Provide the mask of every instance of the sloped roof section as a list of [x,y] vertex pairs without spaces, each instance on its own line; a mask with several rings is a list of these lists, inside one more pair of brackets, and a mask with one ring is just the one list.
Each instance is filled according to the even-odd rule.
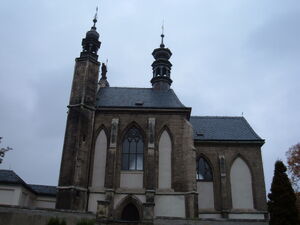
[[0,170],[0,181],[1,183],[12,184],[16,184],[27,185],[14,171],[10,170]]
[[29,185],[37,194],[41,195],[56,196],[57,192],[57,188],[55,186],[41,185],[37,185],[29,184]]
[[194,140],[197,141],[253,141],[264,142],[264,140],[259,137],[251,127],[244,117],[222,117],[200,116],[191,116],[190,121],[193,127],[194,131]]
[[58,189],[54,186],[40,185],[32,185],[28,184],[17,175],[14,171],[10,170],[5,170],[1,169],[0,172],[0,184],[4,184],[21,185],[26,188],[39,195],[56,196],[57,190]]
[[115,107],[120,108],[118,107],[131,108],[160,108],[164,109],[173,108],[186,108],[180,101],[172,89],[166,90],[155,90],[151,88],[138,88],[116,87],[106,87],[104,88],[100,88],[97,94],[96,107]]

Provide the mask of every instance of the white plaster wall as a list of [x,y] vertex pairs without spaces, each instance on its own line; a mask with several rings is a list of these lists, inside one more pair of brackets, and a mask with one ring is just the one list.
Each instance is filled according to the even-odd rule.
[[28,198],[28,193],[27,193],[23,191],[22,192],[20,202],[20,206],[28,206],[28,202],[27,204]]
[[198,201],[198,208],[201,209],[214,209],[214,195],[213,182],[204,182],[200,181],[202,182],[197,182]]
[[102,194],[98,193],[90,193],[89,196],[88,211],[96,213],[97,209],[97,202],[98,200],[101,201],[105,200],[105,195],[103,192]]
[[2,201],[5,201],[5,196],[4,196],[6,192],[4,191],[3,193],[2,190],[12,190],[13,192],[13,194],[9,197],[10,199],[10,205],[20,205],[20,200],[21,192],[22,188],[19,186],[4,185],[0,185],[0,192],[2,192],[2,195],[1,193],[0,196],[0,203],[2,203]]
[[184,195],[156,195],[155,198],[155,202],[154,213],[155,217],[161,216],[170,217],[176,217],[185,218],[185,200]]
[[218,219],[222,218],[221,214],[215,213],[199,213],[199,218],[212,219]]
[[11,205],[13,205],[14,191],[14,189],[13,188],[9,189],[0,188],[0,204]]
[[34,207],[34,202],[36,198],[36,195],[32,192],[26,188],[22,187],[21,188],[21,193],[20,202],[20,206],[29,207]]
[[264,214],[254,213],[240,213],[234,214],[230,213],[229,215],[229,219],[264,219]]
[[105,177],[106,160],[107,148],[107,138],[105,133],[102,129],[97,138],[95,146],[94,161],[93,169],[92,182],[92,186],[95,187],[104,187]]
[[139,189],[143,188],[143,172],[141,171],[121,171],[120,182],[120,187],[122,188],[135,189]]
[[234,209],[253,209],[253,203],[252,184],[252,180],[250,171],[246,163],[241,158],[237,158],[232,165],[230,173],[231,189],[232,201],[232,205]]
[[56,198],[54,197],[39,197],[41,196],[37,197],[35,201],[34,202],[34,206],[38,208],[45,208],[54,209],[55,207],[56,202]]
[[171,140],[169,135],[167,131],[164,131],[161,136],[159,142],[159,174],[158,187],[161,189],[171,189],[171,157],[172,149]]

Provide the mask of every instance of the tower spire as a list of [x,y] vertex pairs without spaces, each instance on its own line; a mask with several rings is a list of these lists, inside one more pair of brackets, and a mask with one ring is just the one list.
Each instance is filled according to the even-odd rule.
[[164,23],[162,26],[161,42],[160,47],[155,49],[152,53],[153,56],[155,60],[152,64],[153,76],[151,80],[152,86],[154,89],[163,90],[169,90],[172,82],[170,75],[172,65],[170,61],[169,60],[172,54],[172,52],[167,48],[165,48],[164,41],[164,36],[165,38],[164,31]]
[[100,47],[101,43],[99,40],[100,35],[99,34],[96,30],[96,26],[98,14],[98,8],[97,6],[96,11],[93,21],[93,25],[90,30],[86,33],[86,37],[82,40],[82,47],[83,49],[80,55],[80,57],[89,57],[96,60],[98,59],[98,57],[97,53]]
[[94,23],[92,27],[93,30],[93,27],[96,31],[96,25],[98,17],[98,5],[96,8],[96,12],[94,16],[93,23]]

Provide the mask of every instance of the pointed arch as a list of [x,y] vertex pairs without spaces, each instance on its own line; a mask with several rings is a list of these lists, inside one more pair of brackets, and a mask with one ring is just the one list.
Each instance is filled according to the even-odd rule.
[[240,153],[236,153],[238,154],[235,154],[233,158],[231,160],[229,166],[230,164],[230,167],[231,169],[233,164],[237,158],[241,158],[248,167],[250,171],[251,175],[251,177],[253,176],[253,172],[249,161],[247,160],[247,156],[246,158],[243,154]]
[[97,136],[95,143],[94,154],[93,161],[92,184],[91,182],[92,187],[104,187],[105,179],[106,162],[107,150],[107,144],[108,144],[107,140],[107,136],[104,128],[102,127]]
[[172,148],[173,146],[173,141],[174,143],[173,136],[173,135],[169,127],[167,126],[169,125],[164,124],[166,125],[163,125],[158,134],[158,139],[156,140],[159,140],[163,133],[164,132],[166,131],[166,133],[167,131],[171,140]]
[[96,130],[94,134],[94,140],[96,140],[96,139],[99,135],[102,130],[105,132],[107,139],[109,139],[109,132],[105,125],[103,124],[101,124]]
[[136,196],[132,195],[127,195],[129,196],[124,197],[118,204],[115,211],[116,213],[115,217],[121,220],[126,221],[138,221],[142,220],[143,213],[143,209],[142,204],[138,198]]
[[210,161],[205,155],[201,154],[197,157],[196,164],[196,177],[197,181],[205,181],[212,182],[213,180],[213,174],[212,165]]
[[125,127],[121,133],[120,137],[122,138],[120,139],[121,141],[122,142],[126,134],[130,129],[134,127],[138,129],[140,131],[144,141],[144,143],[147,143],[146,140],[147,142],[146,138],[147,140],[146,136],[147,137],[145,132],[143,128],[135,121],[130,122],[126,127]]
[[171,189],[172,185],[172,140],[171,138],[169,129],[166,127],[164,127],[159,138],[158,145],[158,162],[159,160],[158,166],[159,170],[158,171],[158,188],[165,189]]
[[232,163],[230,171],[231,194],[232,200],[232,208],[235,209],[252,209],[254,208],[253,199],[252,180],[252,176],[251,171],[247,163],[241,156],[242,155],[237,155],[237,156]]

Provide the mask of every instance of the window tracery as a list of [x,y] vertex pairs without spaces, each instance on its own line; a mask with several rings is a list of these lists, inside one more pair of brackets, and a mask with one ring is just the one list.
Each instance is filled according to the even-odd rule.
[[140,132],[137,128],[133,127],[126,134],[123,140],[122,149],[122,170],[143,170],[144,158],[144,144],[142,136]]

